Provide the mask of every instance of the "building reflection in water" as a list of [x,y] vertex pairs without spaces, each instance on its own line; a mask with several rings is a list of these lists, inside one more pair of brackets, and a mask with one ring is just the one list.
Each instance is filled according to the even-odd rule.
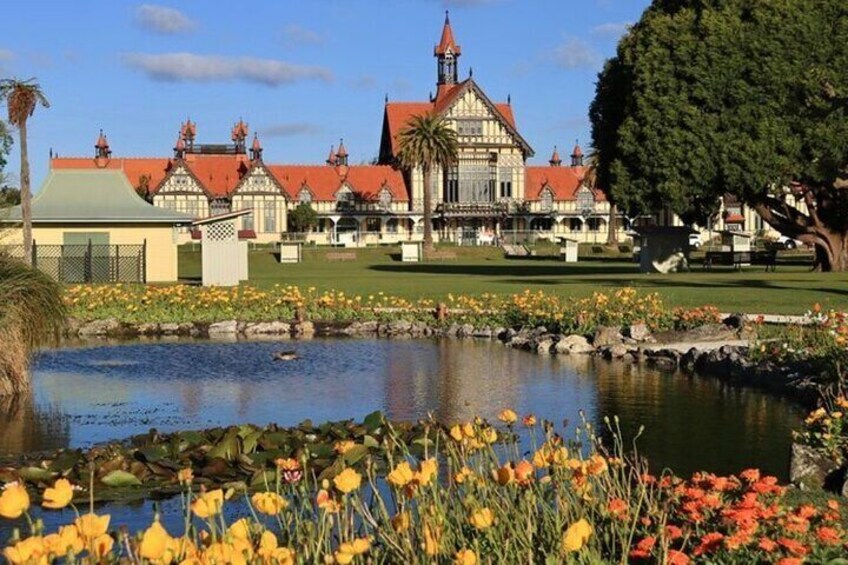
[[[314,422],[360,418],[377,409],[396,420],[418,420],[431,413],[441,422],[452,423],[480,416],[493,420],[504,407],[559,423],[568,419],[572,428],[581,419],[581,410],[600,427],[603,415],[620,416],[624,438],[631,439],[642,424],[647,429],[638,446],[656,463],[686,473],[701,467],[728,472],[755,465],[785,477],[791,428],[799,423],[799,413],[781,400],[753,391],[727,388],[712,380],[686,377],[631,365],[609,363],[586,356],[541,356],[508,349],[496,342],[461,340],[345,340],[291,342],[187,343],[157,343],[55,350],[42,355],[35,365],[33,397],[0,405],[0,453],[85,445],[147,432],[151,428],[168,431],[244,423],[294,425],[308,418]],[[296,349],[301,359],[290,363],[272,361],[279,349]]]
[[646,428],[637,443],[638,450],[682,475],[702,470],[724,473],[737,473],[747,467],[756,467],[785,479],[788,475],[788,460],[791,447],[791,432],[800,424],[801,410],[787,401],[756,390],[732,387],[713,379],[633,365],[596,360],[594,369],[598,390],[598,428],[603,428],[602,415],[619,417],[622,435],[626,444],[635,437],[641,425]]

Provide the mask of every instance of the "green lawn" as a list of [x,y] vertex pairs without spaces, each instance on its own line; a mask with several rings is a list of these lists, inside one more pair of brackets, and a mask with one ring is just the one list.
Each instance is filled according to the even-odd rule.
[[[442,297],[448,294],[514,293],[529,289],[569,296],[586,296],[594,291],[629,286],[660,293],[671,305],[689,306],[714,305],[725,311],[742,311],[750,313],[803,313],[818,301],[823,307],[848,308],[848,274],[813,273],[803,266],[779,266],[776,273],[766,273],[759,267],[739,272],[727,268],[703,273],[697,264],[691,273],[670,275],[640,274],[635,264],[621,259],[602,258],[568,265],[549,257],[505,259],[498,248],[452,248],[458,259],[414,264],[400,262],[398,248],[374,248],[350,250],[356,253],[357,261],[331,262],[326,260],[327,248],[305,248],[303,263],[280,265],[270,250],[250,251],[250,283],[260,287],[268,287],[278,284],[341,290],[351,294],[373,294],[379,292],[410,298],[427,297]],[[180,249],[180,278],[198,280],[200,275],[200,253],[185,246]]]

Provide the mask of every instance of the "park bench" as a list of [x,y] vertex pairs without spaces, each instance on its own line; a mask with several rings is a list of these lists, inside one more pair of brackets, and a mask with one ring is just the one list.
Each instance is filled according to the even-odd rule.
[[766,271],[774,272],[776,269],[776,251],[770,250],[765,251],[743,251],[739,252],[727,251],[708,251],[705,255],[703,269],[709,271],[716,265],[731,266],[736,269],[740,269],[745,265],[759,265],[764,266]]
[[355,261],[357,257],[356,252],[330,252],[326,254],[326,259],[329,261]]

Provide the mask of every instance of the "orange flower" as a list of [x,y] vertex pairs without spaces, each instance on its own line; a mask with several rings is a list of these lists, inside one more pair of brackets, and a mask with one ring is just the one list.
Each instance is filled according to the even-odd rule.
[[778,544],[791,553],[798,556],[804,556],[809,552],[809,548],[800,542],[790,538],[784,537],[777,540]]
[[666,565],[689,565],[690,561],[689,557],[680,551],[676,550],[669,550],[667,556]]
[[694,555],[698,556],[713,552],[720,547],[725,536],[718,532],[714,532],[702,536],[700,543],[693,551]]
[[528,485],[535,477],[535,468],[528,460],[522,460],[518,463],[517,463],[514,470],[516,482],[521,485]]
[[608,510],[611,515],[615,517],[623,517],[626,513],[628,509],[628,505],[623,499],[619,498],[614,498],[609,501],[608,506]]
[[841,542],[839,531],[834,528],[826,526],[821,526],[816,531],[816,537],[823,545],[839,545]]
[[634,549],[630,551],[629,556],[633,559],[648,559],[651,555],[657,540],[655,536],[649,536],[638,541]]
[[667,525],[665,529],[665,533],[666,537],[670,540],[675,540],[683,537],[683,532],[681,528],[675,525]]
[[536,416],[532,414],[525,415],[522,421],[523,425],[527,427],[532,427],[536,425],[537,421]]

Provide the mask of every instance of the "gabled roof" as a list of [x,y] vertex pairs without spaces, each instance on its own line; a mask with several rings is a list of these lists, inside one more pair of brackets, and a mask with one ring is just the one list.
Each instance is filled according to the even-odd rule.
[[251,162],[249,169],[244,174],[232,192],[236,193],[241,190],[249,176],[255,171],[260,169],[264,171],[270,180],[287,200],[290,199],[289,195],[285,190],[283,186],[266,164],[260,160]]
[[123,171],[131,185],[135,188],[139,186],[141,177],[147,175],[149,179],[148,185],[149,191],[155,191],[170,169],[172,160],[168,158],[125,158],[121,157],[105,160],[93,158],[53,158],[50,164],[52,170],[62,170],[66,169],[79,170],[98,170],[102,169]]
[[394,201],[409,201],[409,194],[403,174],[392,166],[378,165],[339,167],[324,165],[269,165],[268,168],[292,199],[296,199],[302,187],[307,187],[317,201],[335,201],[337,191],[346,183],[353,189],[359,199],[366,200],[378,200],[381,188],[386,185],[390,190]]
[[470,78],[456,85],[444,85],[440,87],[434,102],[386,102],[384,118],[385,123],[383,136],[389,135],[389,140],[384,139],[382,144],[390,143],[392,156],[397,155],[399,148],[398,134],[405,129],[410,119],[414,116],[434,112],[439,115],[445,115],[459,98],[469,90],[473,90],[477,95],[522,147],[528,156],[533,156],[533,150],[523,137],[518,133],[512,108],[510,104],[492,102],[475,82]]
[[[151,205],[138,196],[125,175],[121,171],[112,169],[90,170],[66,170],[59,169],[50,172],[39,193],[32,201],[33,223],[95,223],[112,224],[121,223],[178,224],[189,223],[193,220],[191,216]],[[20,221],[20,206],[11,209],[9,220]]]
[[220,198],[229,196],[249,169],[249,161],[246,155],[241,154],[231,155],[196,155],[192,154],[187,156],[180,162],[185,164],[210,197],[215,198]]
[[[583,179],[586,172],[586,167],[540,166],[526,166],[525,171],[525,199],[529,201],[539,200],[543,191],[548,187],[553,193],[554,200],[561,201],[573,201],[577,199],[577,194],[583,184]],[[606,201],[606,196],[600,191],[592,191],[596,201]]]

